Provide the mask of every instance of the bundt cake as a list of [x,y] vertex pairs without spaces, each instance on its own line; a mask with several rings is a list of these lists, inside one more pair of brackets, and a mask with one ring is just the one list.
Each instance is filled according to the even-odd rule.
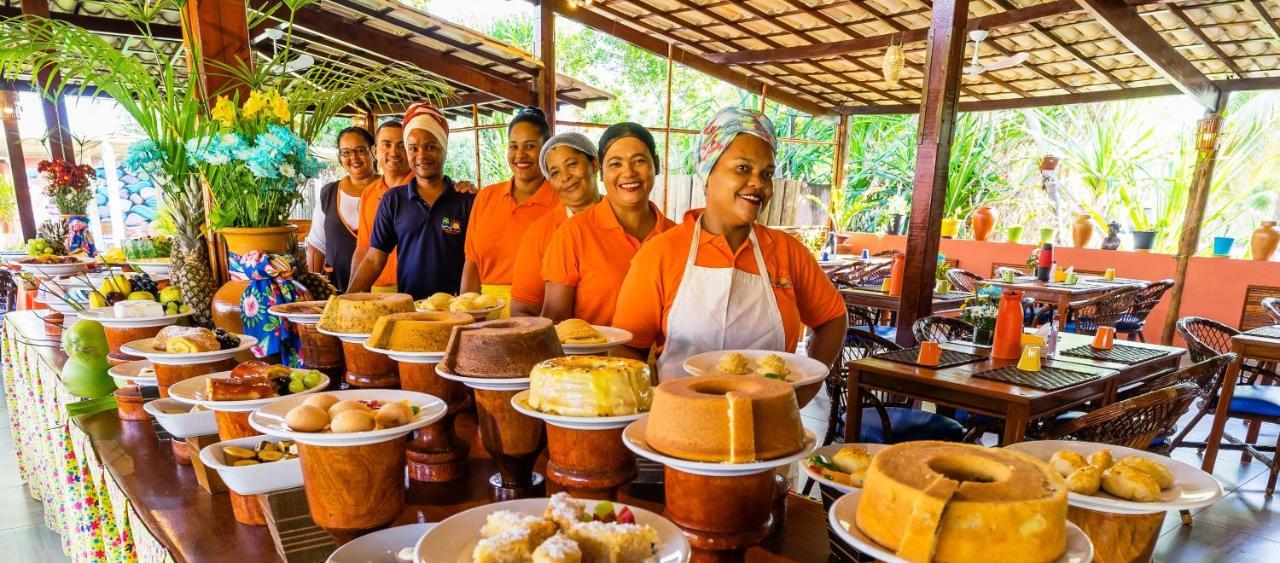
[[382,316],[397,313],[411,312],[415,311],[412,296],[401,293],[354,293],[331,297],[327,302],[321,317],[317,324],[318,328],[331,332],[345,334],[368,334],[372,332],[375,322]]
[[454,328],[445,351],[443,363],[452,373],[466,377],[489,378],[521,378],[528,377],[533,367],[544,360],[565,355],[550,320],[542,317],[527,317],[487,321]]
[[413,312],[389,314],[380,318],[375,322],[368,345],[377,349],[410,352],[442,352],[447,345],[454,326],[460,326],[474,323],[474,318],[469,314],[448,312]]
[[896,552],[898,556],[913,562],[966,562],[986,560],[996,553],[1002,561],[1049,562],[1058,559],[1066,548],[1067,485],[1051,466],[1033,457],[1015,451],[949,442],[919,441],[894,445],[878,453],[869,467],[855,518],[858,528],[876,542]]
[[543,361],[535,366],[530,373],[529,405],[538,411],[559,415],[584,417],[629,415],[648,411],[652,401],[650,371],[644,362],[623,358],[599,356],[566,356]]
[[793,454],[803,448],[805,439],[796,398],[791,386],[779,380],[711,375],[676,379],[665,382],[656,388],[645,435],[648,446],[663,454],[690,461],[741,463],[774,459]]

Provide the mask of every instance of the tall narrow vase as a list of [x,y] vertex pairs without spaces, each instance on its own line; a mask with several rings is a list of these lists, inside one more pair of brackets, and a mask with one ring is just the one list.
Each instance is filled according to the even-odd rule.
[[1094,227],[1091,217],[1086,213],[1077,214],[1072,226],[1072,231],[1073,245],[1077,248],[1083,248],[1087,246],[1091,239],[1094,231]]
[[992,358],[1000,359],[1015,360],[1019,358],[1021,353],[1021,339],[1023,330],[1024,314],[1021,301],[1023,292],[1014,290],[1005,290],[1002,294],[998,309],[991,353]]
[[973,211],[971,218],[971,225],[973,232],[973,239],[976,241],[988,241],[997,217],[997,212],[987,206],[981,206]]
[[1271,256],[1275,253],[1278,243],[1280,243],[1280,230],[1277,230],[1277,221],[1263,221],[1260,226],[1253,233],[1251,239],[1251,252],[1253,260],[1264,261],[1270,260]]

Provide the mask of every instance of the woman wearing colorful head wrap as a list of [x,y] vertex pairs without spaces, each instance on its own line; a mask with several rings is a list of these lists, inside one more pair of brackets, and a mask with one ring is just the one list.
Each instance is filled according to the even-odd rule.
[[644,127],[634,123],[618,123],[606,129],[600,138],[598,150],[606,192],[605,201],[567,220],[552,237],[543,260],[542,275],[546,283],[542,315],[558,322],[570,318],[579,318],[596,325],[610,325],[613,315],[619,289],[636,252],[646,242],[675,225],[648,200],[659,166],[654,139]]
[[545,283],[541,274],[543,259],[550,240],[559,227],[575,214],[587,210],[600,201],[597,177],[599,169],[595,145],[585,136],[572,131],[554,136],[543,145],[539,154],[539,161],[542,173],[558,196],[559,203],[529,226],[520,242],[514,265],[511,293],[511,316],[537,316],[541,313],[544,299]]
[[[470,218],[461,288],[461,292],[478,292],[500,298],[509,306],[511,302],[511,288],[517,251],[529,226],[557,204],[555,190],[548,184],[538,164],[539,151],[549,136],[549,126],[541,109],[529,107],[520,110],[509,123],[507,158],[512,175],[510,179],[485,187],[477,196]],[[505,309],[491,316],[495,318],[508,316]]]
[[716,115],[700,136],[696,173],[705,186],[707,208],[688,212],[682,224],[653,239],[636,254],[621,290],[612,325],[628,330],[635,336],[627,349],[637,357],[647,357],[651,346],[657,346],[659,379],[666,380],[687,375],[682,366],[686,358],[703,352],[737,349],[794,351],[805,326],[813,332],[806,349],[810,356],[830,366],[838,356],[847,325],[844,301],[805,246],[790,235],[754,223],[772,196],[776,142],[773,125],[764,115],[752,110],[729,108]]

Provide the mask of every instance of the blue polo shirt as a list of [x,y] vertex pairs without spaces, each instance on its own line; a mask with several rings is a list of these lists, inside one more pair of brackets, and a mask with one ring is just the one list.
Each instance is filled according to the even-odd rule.
[[418,195],[416,177],[406,185],[392,188],[382,196],[375,218],[370,241],[371,246],[385,252],[398,251],[397,281],[398,291],[410,294],[417,300],[438,292],[458,294],[465,257],[465,236],[475,194],[463,194],[454,190],[452,179],[444,177],[445,189],[433,205],[429,204]]

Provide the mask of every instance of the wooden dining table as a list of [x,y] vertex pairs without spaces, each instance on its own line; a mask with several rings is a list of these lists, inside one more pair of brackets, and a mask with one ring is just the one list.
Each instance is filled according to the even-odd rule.
[[[844,287],[839,290],[847,305],[875,308],[897,311],[900,306],[900,296],[894,296],[878,288],[852,288]],[[971,298],[972,294],[954,291],[943,294],[934,294],[931,311],[935,313],[959,310],[966,299]]]
[[1149,282],[1133,279],[1119,279],[1108,282],[1101,278],[1082,276],[1076,284],[1070,284],[1040,281],[1033,277],[1025,276],[1017,276],[1012,283],[998,278],[982,280],[979,285],[989,285],[1023,292],[1024,297],[1029,297],[1040,303],[1054,305],[1061,315],[1068,310],[1072,302],[1090,299],[1110,292],[1128,285],[1145,285]]
[[1030,421],[1055,415],[1091,401],[1100,406],[1114,402],[1118,391],[1176,369],[1185,351],[1181,348],[1126,341],[1122,345],[1161,351],[1165,354],[1134,364],[1066,356],[1062,352],[1092,342],[1092,337],[1071,333],[1062,333],[1054,354],[1042,360],[1042,366],[1055,366],[1097,374],[1096,378],[1064,388],[1048,390],[978,377],[974,375],[987,370],[1018,364],[1016,360],[993,359],[989,357],[989,349],[966,342],[950,342],[942,345],[942,349],[963,352],[986,357],[980,361],[938,369],[907,364],[872,356],[848,363],[848,381],[849,397],[845,430],[847,442],[858,442],[862,419],[862,409],[851,405],[863,405],[863,394],[872,391],[882,391],[976,414],[983,414],[1005,420],[1002,442],[1006,445],[1022,441]]
[[[1247,360],[1254,360],[1262,362],[1280,362],[1280,324],[1270,327],[1263,327],[1235,335],[1231,339],[1232,350],[1236,355],[1236,359],[1227,367],[1222,388],[1220,392],[1210,433],[1207,439],[1202,467],[1205,472],[1212,473],[1224,435],[1224,431],[1235,389],[1243,363]],[[1274,457],[1269,464],[1275,462]]]

